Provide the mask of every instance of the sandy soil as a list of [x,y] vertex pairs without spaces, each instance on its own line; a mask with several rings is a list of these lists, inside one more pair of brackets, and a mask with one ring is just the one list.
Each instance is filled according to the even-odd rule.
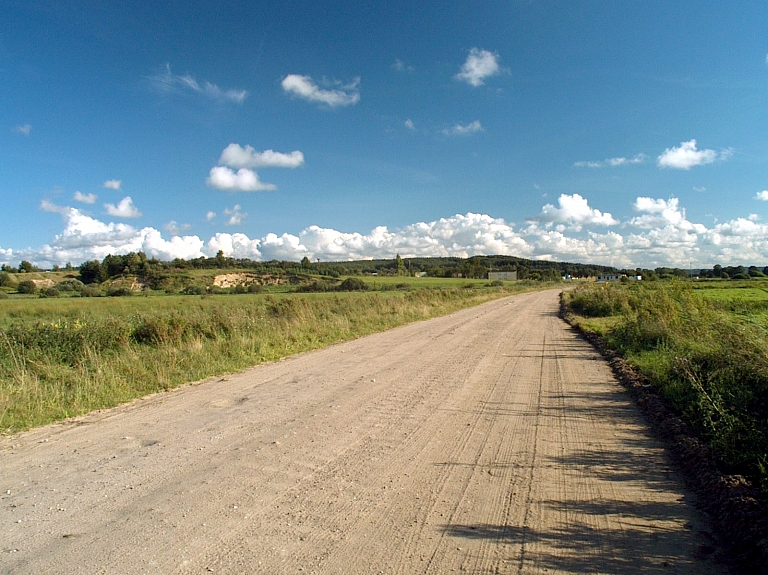
[[273,573],[526,573],[705,574],[723,572],[712,563],[713,549],[707,530],[658,443],[650,436],[633,404],[600,356],[557,317],[557,291],[515,296],[441,318],[412,325],[135,402],[130,405],[3,439],[0,443],[0,573]]

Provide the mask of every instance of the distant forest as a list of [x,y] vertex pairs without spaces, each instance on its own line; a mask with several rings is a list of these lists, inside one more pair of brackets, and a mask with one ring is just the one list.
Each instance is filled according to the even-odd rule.
[[[161,261],[155,258],[148,258],[143,252],[106,256],[102,261],[94,260],[85,262],[78,267],[67,265],[63,270],[78,271],[83,283],[97,283],[125,275],[134,275],[148,279],[170,273],[196,269],[237,269],[269,274],[305,273],[337,277],[355,275],[425,275],[433,277],[487,278],[488,271],[518,271],[518,279],[553,280],[568,276],[578,278],[620,274],[639,275],[647,280],[692,277],[733,279],[768,278],[768,266],[761,268],[754,266],[715,266],[710,270],[693,270],[663,267],[652,269],[637,268],[627,269],[588,264],[534,260],[510,256],[436,257],[402,258],[398,255],[393,259],[364,260],[337,262],[311,262],[306,256],[301,262],[272,260],[266,261],[227,257],[220,251],[215,257]],[[16,269],[4,264],[1,272],[21,273],[41,270],[24,260]],[[62,270],[57,265],[53,271]]]

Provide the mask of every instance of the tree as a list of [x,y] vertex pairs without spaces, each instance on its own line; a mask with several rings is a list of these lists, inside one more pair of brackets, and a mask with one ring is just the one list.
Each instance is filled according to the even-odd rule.
[[307,270],[311,268],[311,263],[308,257],[306,256],[301,260],[301,264],[300,264],[302,269]]
[[100,283],[106,279],[106,273],[101,264],[101,263],[96,260],[92,260],[83,263],[80,267],[80,275],[81,281],[85,284]]
[[37,269],[31,262],[24,260],[23,259],[19,265],[19,272],[29,272],[38,271],[38,267]]
[[407,273],[405,265],[400,255],[397,253],[395,261],[395,271],[396,275],[406,275]]

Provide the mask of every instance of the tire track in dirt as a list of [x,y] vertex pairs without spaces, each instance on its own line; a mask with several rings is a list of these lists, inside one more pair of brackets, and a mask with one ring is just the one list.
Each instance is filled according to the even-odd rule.
[[708,541],[706,527],[629,400],[595,352],[557,317],[557,292],[543,292],[516,296],[452,314],[152,397],[125,406],[0,440],[0,572],[24,573],[587,573],[722,573],[699,556],[700,541]]

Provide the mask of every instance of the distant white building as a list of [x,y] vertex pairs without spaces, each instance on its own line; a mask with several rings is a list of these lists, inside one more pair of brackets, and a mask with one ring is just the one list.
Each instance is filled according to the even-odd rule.
[[597,276],[596,282],[602,282],[619,281],[621,276],[617,275],[603,275],[601,276]]
[[492,281],[494,280],[507,281],[517,281],[517,271],[509,271],[505,272],[488,272],[488,279]]

